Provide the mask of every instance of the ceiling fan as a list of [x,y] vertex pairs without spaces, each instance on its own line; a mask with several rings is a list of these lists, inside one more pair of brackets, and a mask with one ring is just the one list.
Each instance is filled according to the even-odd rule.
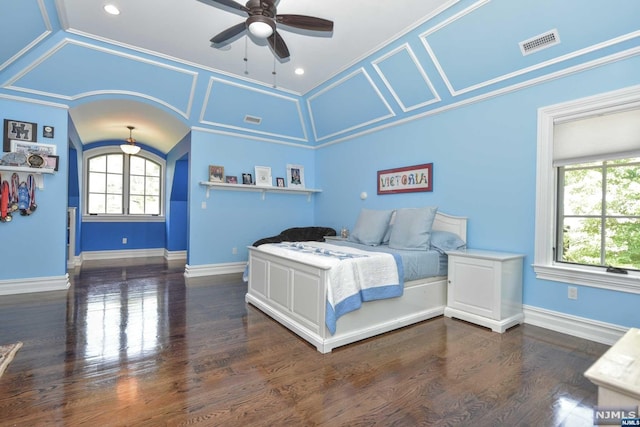
[[235,25],[214,36],[210,41],[214,44],[221,44],[246,30],[256,37],[267,40],[275,54],[282,59],[288,58],[290,54],[286,44],[276,29],[276,24],[307,30],[326,32],[333,32],[333,21],[310,16],[291,14],[277,15],[276,0],[249,0],[244,6],[232,0],[210,0],[216,3],[244,12],[248,15],[246,21]]

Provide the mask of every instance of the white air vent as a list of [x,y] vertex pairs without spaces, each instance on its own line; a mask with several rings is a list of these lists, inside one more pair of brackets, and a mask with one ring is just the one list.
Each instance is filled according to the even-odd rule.
[[260,124],[262,119],[259,117],[252,116],[248,115],[246,115],[244,119],[245,122],[258,125],[259,124]]
[[552,46],[560,43],[559,35],[557,29],[555,29],[539,35],[519,43],[520,48],[523,55],[525,56],[532,53]]

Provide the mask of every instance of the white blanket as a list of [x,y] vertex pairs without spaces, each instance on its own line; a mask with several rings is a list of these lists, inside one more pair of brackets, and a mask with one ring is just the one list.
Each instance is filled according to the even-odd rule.
[[387,253],[366,251],[350,247],[338,246],[320,242],[285,242],[281,243],[261,245],[260,249],[282,256],[321,267],[329,268],[329,282],[326,309],[326,324],[331,334],[335,333],[337,319],[344,314],[359,308],[364,301],[368,301],[401,296],[403,292],[403,284],[402,263],[400,258]]

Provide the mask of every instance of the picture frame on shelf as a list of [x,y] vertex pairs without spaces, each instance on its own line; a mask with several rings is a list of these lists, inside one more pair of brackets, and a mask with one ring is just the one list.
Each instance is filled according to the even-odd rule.
[[209,182],[223,183],[224,181],[224,168],[223,166],[215,165],[209,165]]
[[7,152],[11,151],[11,142],[12,140],[28,142],[37,142],[37,124],[32,122],[27,122],[10,119],[4,119],[4,132],[3,151]]
[[284,188],[285,186],[285,179],[282,177],[277,177],[276,179],[276,183],[277,187]]
[[52,144],[47,144],[16,140],[11,140],[10,145],[10,152],[18,152],[35,154],[46,155],[57,155],[57,149],[56,145]]
[[271,169],[270,167],[262,166],[255,166],[255,186],[272,186],[272,182]]
[[42,156],[44,157],[45,163],[43,167],[45,169],[51,169],[55,171],[58,171],[59,161],[59,156],[55,155],[45,155],[47,156]]
[[305,189],[304,171],[304,167],[300,165],[292,164],[287,164],[286,171],[287,169],[287,187],[294,188],[298,188]]
[[225,176],[225,183],[232,184],[238,184],[237,176],[227,176],[229,175]]
[[242,176],[242,184],[247,185],[253,185],[253,178],[251,173],[243,173]]

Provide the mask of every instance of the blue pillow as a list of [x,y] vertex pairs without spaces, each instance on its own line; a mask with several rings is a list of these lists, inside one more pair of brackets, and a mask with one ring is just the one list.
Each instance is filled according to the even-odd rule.
[[444,231],[432,230],[431,237],[430,245],[431,249],[443,253],[447,251],[464,249],[466,246],[466,244],[459,236],[452,232]]
[[349,237],[349,240],[354,242],[372,246],[376,246],[380,244],[387,230],[393,210],[376,210],[362,209],[354,227]]
[[430,246],[430,241],[433,222],[437,211],[437,207],[426,207],[422,208],[405,208],[397,210],[391,232],[389,243],[390,248],[398,249],[421,250],[428,250]]

